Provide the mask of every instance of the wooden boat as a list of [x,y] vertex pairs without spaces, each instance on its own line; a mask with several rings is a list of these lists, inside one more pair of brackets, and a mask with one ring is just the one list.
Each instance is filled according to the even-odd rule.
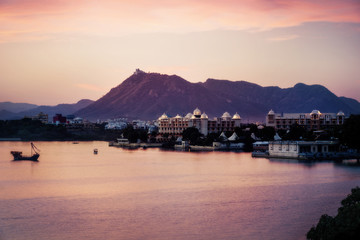
[[15,161],[27,160],[32,161],[38,161],[38,159],[40,155],[38,152],[40,151],[32,142],[31,145],[31,155],[29,156],[22,155],[22,152],[20,151],[11,151],[12,156],[13,154],[14,160]]

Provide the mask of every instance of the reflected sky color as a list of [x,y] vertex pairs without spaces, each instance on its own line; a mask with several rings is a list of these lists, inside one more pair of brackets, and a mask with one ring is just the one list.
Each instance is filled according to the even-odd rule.
[[137,67],[145,71],[169,74],[176,74],[192,82],[203,82],[208,78],[249,81],[265,86],[291,87],[300,81],[309,84],[322,84],[338,95],[352,97],[360,101],[360,71],[357,66],[360,61],[360,3],[356,0],[335,1],[259,0],[233,1],[201,0],[197,1],[181,0],[166,1],[162,0],[147,1],[143,0],[122,1],[108,0],[101,1],[91,0],[70,1],[66,0],[46,1],[19,0],[15,1],[6,0],[0,2],[0,69],[1,73],[0,90],[0,101],[27,102],[38,104],[72,103],[84,98],[97,99],[131,75]]
[[[74,239],[78,240],[87,239],[174,239],[178,240],[191,239],[217,240],[244,239],[305,239],[305,235],[311,226],[316,223],[322,214],[334,215],[342,200],[360,181],[360,169],[326,162],[310,164],[300,163],[293,160],[271,160],[251,157],[251,153],[213,152],[201,153],[166,151],[154,149],[125,150],[108,146],[107,142],[81,142],[77,145],[70,142],[36,142],[36,146],[42,151],[38,163],[25,161],[11,162],[10,150],[19,150],[27,154],[31,151],[28,142],[0,142],[0,239]],[[93,154],[94,147],[99,149],[98,155]]]

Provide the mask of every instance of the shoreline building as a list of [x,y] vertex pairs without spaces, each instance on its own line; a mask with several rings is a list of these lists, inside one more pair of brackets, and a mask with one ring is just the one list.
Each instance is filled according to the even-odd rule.
[[60,124],[66,124],[66,120],[67,120],[65,116],[62,116],[62,114],[55,114],[57,115],[53,116],[53,123],[57,125]]
[[339,141],[269,141],[269,157],[282,158],[297,158],[301,159],[318,158],[316,159],[324,158],[328,158],[340,156],[339,151]]
[[43,123],[43,124],[47,124],[48,122],[48,114],[41,112],[36,115],[34,116],[24,116],[24,118],[29,118],[33,120],[37,120]]
[[189,113],[183,117],[178,114],[174,117],[168,117],[165,113],[160,117],[158,119],[159,133],[163,134],[167,133],[171,135],[181,135],[184,130],[191,127],[194,127],[198,129],[200,133],[206,136],[210,133],[220,133],[224,131],[233,131],[235,127],[240,127],[241,121],[240,115],[236,113],[232,117],[227,111],[219,118],[209,119],[206,113],[202,113],[197,107],[193,112],[193,114]]
[[297,124],[304,127],[308,130],[321,130],[330,128],[336,126],[343,125],[346,117],[342,110],[337,113],[322,113],[318,110],[314,110],[310,113],[276,113],[272,110],[270,110],[266,117],[266,126],[274,127],[276,131],[280,129],[288,130],[292,125]]

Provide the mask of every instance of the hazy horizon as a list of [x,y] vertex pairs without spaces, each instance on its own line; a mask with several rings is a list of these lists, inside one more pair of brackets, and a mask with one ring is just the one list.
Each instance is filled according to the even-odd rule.
[[25,1],[0,1],[0,69],[1,73],[0,90],[0,101],[21,102],[43,105],[55,105],[61,103],[74,103],[81,99],[97,100],[132,74],[137,67],[146,72],[156,72],[170,75],[175,74],[191,82],[203,82],[210,78],[238,81],[242,80],[264,86],[292,87],[297,83],[304,83],[310,85],[321,84],[338,96],[343,96],[360,100],[360,44],[360,2],[355,0],[335,1],[259,0],[253,1],[247,0],[239,2],[232,0],[219,1],[213,0],[194,1],[184,0],[165,1],[161,0],[147,1],[141,0],[123,1],[105,0],[100,2],[84,0],[77,1],[59,0],[55,1],[35,0]]

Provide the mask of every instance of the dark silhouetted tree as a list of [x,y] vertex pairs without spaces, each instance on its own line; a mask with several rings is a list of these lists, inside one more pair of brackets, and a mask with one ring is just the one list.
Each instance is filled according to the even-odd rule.
[[259,129],[257,135],[257,137],[261,138],[261,140],[268,141],[273,140],[273,139],[275,135],[275,129],[273,127],[269,127],[267,126],[262,129]]
[[306,133],[306,129],[304,127],[297,124],[292,124],[289,131],[283,135],[283,140],[300,140],[300,139],[305,137]]
[[201,135],[201,134],[198,129],[194,127],[190,127],[190,128],[185,129],[182,134],[183,140],[184,140],[190,141],[190,144],[194,144],[200,139]]
[[344,239],[349,240],[356,240],[360,239],[360,187],[355,187],[357,188],[352,189],[350,194],[341,202],[342,206],[338,210],[338,214],[334,217],[326,215],[322,215],[316,227],[312,227],[307,234],[307,239],[314,240],[340,240]]
[[344,124],[343,126],[343,130],[341,140],[342,143],[351,148],[357,149],[360,150],[360,115],[352,115],[347,119],[346,119]]

